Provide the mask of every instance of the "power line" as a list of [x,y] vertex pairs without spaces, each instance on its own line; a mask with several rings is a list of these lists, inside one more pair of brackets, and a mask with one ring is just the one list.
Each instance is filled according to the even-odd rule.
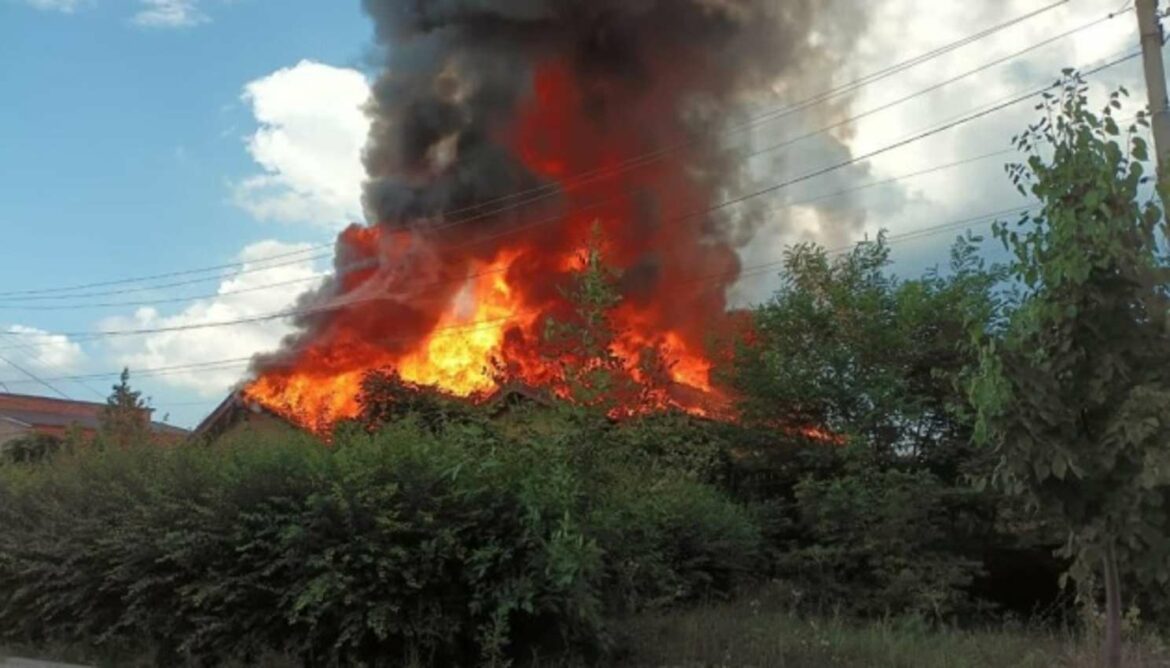
[[[1001,103],[863,154],[744,195],[729,199],[706,208],[681,215],[673,220],[683,220],[716,212],[744,202],[824,175],[889,152],[1007,108],[1058,87],[1057,83],[1028,92]],[[333,311],[360,303],[386,300],[385,296],[374,296],[340,301],[334,304],[304,309],[291,309],[279,312],[226,321],[137,329],[57,333],[71,338],[101,338],[163,333],[212,328],[280,319],[296,316],[312,315]],[[1086,77],[1132,59],[1141,52],[1117,59],[1086,72]]]
[[1017,59],[1021,56],[1049,45],[1083,31],[1097,26],[1114,18],[1115,14],[1110,14],[1031,45],[1007,55],[985,63],[977,67],[887,103],[869,109],[844,120],[780,143],[753,150],[746,157],[753,157],[789,146],[812,137],[850,124],[861,119],[887,110],[941,89],[949,85]]
[[[19,343],[12,347],[14,348],[24,350],[33,354],[33,356],[29,359],[35,359],[35,356],[40,352],[30,344],[24,343]],[[79,380],[74,382],[103,400],[106,398],[96,390],[87,384]],[[0,333],[9,336],[14,336],[14,333],[10,331],[0,331]]]
[[0,356],[0,360],[24,374],[37,383],[45,387],[64,398],[72,401],[71,397],[61,390],[53,385],[4,356]]
[[[7,297],[4,301],[38,301],[110,296],[146,292],[167,288],[178,287],[228,279],[233,279],[240,276],[262,272],[277,268],[300,264],[321,259],[330,259],[333,255],[328,253],[310,256],[293,261],[248,268],[226,275],[219,275],[154,285],[133,287],[116,290],[84,293],[41,295]],[[371,267],[376,263],[368,262]]]
[[[350,266],[344,266],[331,275],[318,275],[255,286],[248,288],[189,296],[134,301],[45,305],[32,305],[0,303],[0,309],[16,309],[30,311],[76,310],[90,308],[116,308],[190,302],[202,299],[210,299],[227,297],[320,280],[331,277],[336,278],[351,272],[372,267],[370,262],[360,262]],[[786,203],[782,206],[772,208],[773,211],[814,203],[876,187],[886,185],[967,165],[994,157],[1015,153],[1011,148],[970,157],[871,182],[798,201]],[[484,273],[495,273],[503,270],[492,270]]]
[[[988,222],[1004,216],[1029,210],[1035,205],[1026,205],[996,211],[925,227],[887,236],[886,242],[891,245],[907,241],[911,241],[959,229],[980,222]],[[241,357],[187,364],[140,369],[133,372],[136,377],[153,377],[173,375],[203,370],[220,370],[248,364],[254,357]],[[780,259],[741,267],[737,272],[721,272],[684,280],[681,284],[710,281],[727,277],[741,278],[760,274],[782,266],[787,260]],[[443,335],[459,335],[466,331],[481,329],[485,325],[493,325],[531,315],[539,315],[540,310],[530,310],[494,319],[459,325],[452,325],[432,330]],[[90,380],[118,376],[122,371],[63,376],[48,379],[58,381]],[[377,341],[384,343],[413,341],[417,337],[384,337]],[[826,250],[827,255],[840,255],[856,247],[856,244]],[[6,382],[22,383],[27,381],[15,380]]]
[[[1006,57],[1002,57],[953,77],[943,82],[921,90],[899,99],[823,127],[782,143],[751,152],[746,157],[751,157],[782,148],[841,127],[865,117],[904,103],[1014,59],[1022,55],[1098,25],[1113,17],[1110,15],[1090,22],[1020,50]],[[534,202],[536,198],[470,217],[447,221],[442,224],[428,227],[427,232],[438,232],[455,227],[492,215],[496,215]],[[582,207],[570,210],[569,212],[588,210],[624,198],[630,192],[623,192],[616,195],[601,198]],[[559,212],[551,218],[560,220],[566,212]],[[545,199],[552,195],[540,195],[540,199]],[[475,244],[482,242],[483,238],[474,240]],[[536,223],[541,224],[549,219],[544,219]],[[532,225],[524,225],[521,229],[526,229]],[[488,239],[501,235],[491,235]]]
[[[0,303],[0,309],[35,311],[74,310],[85,308],[107,308],[141,306],[180,303],[252,293],[270,289],[319,281],[330,276],[337,277],[338,273],[332,274],[316,274],[311,276],[238,289],[178,297],[173,297],[132,301],[44,305],[15,303]],[[346,269],[342,274],[372,267],[373,263],[367,263]],[[50,297],[54,299],[74,299],[86,295],[63,295]]]
[[[733,134],[789,115],[896,74],[1036,17],[1066,4],[1069,0],[1060,0],[951,43],[882,69],[813,96],[791,106],[763,113],[720,134]],[[39,295],[126,284],[243,267],[248,262],[236,262],[172,272],[52,288],[0,292],[0,297]],[[668,147],[628,158],[617,166],[593,169],[569,177],[566,181],[571,184],[582,179],[594,180],[606,172],[620,173],[628,169],[660,158],[694,144],[697,139],[678,143]],[[496,198],[443,213],[449,215],[478,209],[548,189],[560,192],[567,182],[557,182]],[[259,262],[304,254],[332,246],[334,241],[294,251],[270,256]],[[471,222],[472,218],[449,222],[460,223]],[[480,217],[517,207],[513,206]],[[146,289],[175,286],[171,284]]]
[[[502,237],[539,226],[563,220],[567,213],[581,213],[621,199],[632,194],[631,189],[617,194],[603,197],[583,205],[572,208],[569,212],[560,212],[544,218],[519,224],[497,233],[480,237],[455,245],[455,247],[475,245],[491,239]],[[1053,88],[1053,86],[1046,87],[1017,99],[1010,100],[1005,104],[991,108],[982,113],[952,124],[945,124],[932,131],[915,136],[900,145],[910,143],[966,122],[989,114],[1017,103]],[[782,185],[786,186],[811,179],[898,147],[894,146],[846,162]],[[780,145],[770,147],[764,150],[773,150],[839,127],[857,117],[852,117],[845,121],[839,122]],[[427,231],[439,231],[467,221],[450,221],[445,225],[433,226]],[[1063,34],[1061,37],[1092,27],[1105,19],[1100,19]],[[952,83],[966,76],[970,76],[987,68],[983,66],[951,79],[948,83]],[[1089,75],[1116,65],[1128,58],[1105,65],[1085,73]],[[720,206],[712,209],[704,210],[700,214],[711,213],[724,207]],[[897,102],[902,103],[918,95],[914,94]],[[767,191],[748,196],[753,197]],[[751,155],[764,152],[759,150]]]
[[[781,143],[751,152],[746,157],[752,157],[794,144],[804,140],[850,124],[865,117],[884,111],[963,79],[967,78],[1110,20],[1114,15],[1110,14],[997,59],[940,83],[907,96]],[[533,189],[529,192],[545,191],[531,198],[486,212],[450,221],[443,225],[429,228],[433,230],[456,226],[509,211],[513,209],[559,195],[575,186],[594,181],[606,176],[622,173],[656,160],[697,142],[689,141],[654,153],[628,160],[616,166],[596,170],[598,174],[579,184],[559,182]],[[802,103],[781,112],[781,118],[847,91],[835,89],[812,99],[813,103]],[[1002,26],[959,41],[964,45],[1064,3],[1057,3]],[[942,49],[938,52],[907,62],[916,65],[955,49]],[[761,120],[757,118],[732,129],[729,133],[734,133],[757,126]],[[872,80],[862,79],[864,85],[886,77],[886,73]],[[909,69],[901,64],[895,68]],[[471,208],[478,208],[484,204],[478,204]]]
[[[244,261],[158,274],[82,284],[52,288],[0,292],[0,297],[32,295],[38,295],[141,282],[163,278],[169,278],[242,267],[250,263],[262,263],[272,260],[295,256],[331,247],[337,242],[333,241],[328,243],[316,245],[295,251],[268,256],[264,258],[252,261]],[[163,285],[140,288],[144,290],[183,285],[188,283],[172,283]],[[301,258],[294,262],[299,263],[313,258]],[[207,278],[202,280],[218,280],[220,276]]]

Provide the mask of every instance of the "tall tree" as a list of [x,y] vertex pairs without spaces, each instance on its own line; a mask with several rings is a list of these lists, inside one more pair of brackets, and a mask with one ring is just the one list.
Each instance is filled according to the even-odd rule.
[[1028,159],[1007,169],[1021,193],[1039,199],[1039,212],[1023,215],[1017,225],[996,225],[996,234],[1013,256],[1009,272],[1021,290],[1020,301],[1001,335],[984,346],[980,368],[971,385],[971,398],[978,411],[976,439],[991,446],[1000,460],[993,477],[1004,489],[1061,518],[1069,530],[1068,552],[1081,574],[1100,563],[1106,590],[1107,627],[1104,656],[1108,667],[1120,666],[1121,564],[1135,567],[1138,575],[1166,581],[1170,544],[1165,531],[1170,469],[1170,346],[1167,262],[1158,249],[1161,214],[1144,184],[1147,147],[1139,132],[1145,119],[1124,131],[1113,118],[1125,90],[1114,93],[1101,115],[1087,109],[1087,87],[1079,76],[1066,70],[1062,93],[1047,95],[1039,108],[1044,116],[1014,141]]
[[113,386],[105,406],[100,413],[98,435],[101,445],[123,448],[147,442],[151,438],[150,425],[150,409],[148,404],[141,396],[141,392],[130,388],[128,368],[124,368],[118,384]]

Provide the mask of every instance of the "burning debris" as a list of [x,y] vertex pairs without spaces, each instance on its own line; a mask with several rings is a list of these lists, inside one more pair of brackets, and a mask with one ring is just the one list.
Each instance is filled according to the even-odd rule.
[[750,203],[730,213],[712,207],[736,194],[753,176],[724,132],[765,95],[800,94],[812,80],[821,81],[861,24],[855,3],[795,0],[365,0],[385,60],[368,109],[373,121],[365,156],[364,204],[369,226],[353,225],[338,237],[334,279],[301,299],[297,330],[276,353],[257,357],[246,396],[306,425],[327,425],[356,413],[359,384],[370,369],[393,369],[409,382],[436,386],[459,396],[487,395],[507,381],[554,388],[563,380],[563,365],[547,351],[545,332],[550,319],[572,319],[565,292],[591,228],[599,226],[607,259],[621,270],[616,289],[622,300],[609,312],[614,334],[610,351],[634,380],[645,379],[638,366],[649,350],[669,378],[664,393],[642,393],[642,399],[705,413],[725,404],[725,396],[711,383],[708,338],[727,326],[725,292],[738,279],[738,248],[765,219]]

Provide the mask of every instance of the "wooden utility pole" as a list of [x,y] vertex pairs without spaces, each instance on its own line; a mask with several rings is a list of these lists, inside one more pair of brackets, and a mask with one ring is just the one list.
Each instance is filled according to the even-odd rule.
[[1167,178],[1167,171],[1170,167],[1170,102],[1167,95],[1167,85],[1162,55],[1163,37],[1158,14],[1158,0],[1136,0],[1135,7],[1140,30],[1144,69],[1154,142],[1155,155],[1160,177],[1164,182]]

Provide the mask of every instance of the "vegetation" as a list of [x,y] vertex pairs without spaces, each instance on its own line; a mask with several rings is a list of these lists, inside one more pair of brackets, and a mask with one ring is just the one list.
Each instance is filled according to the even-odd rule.
[[132,389],[129,384],[129,370],[124,367],[118,384],[113,387],[106,406],[101,413],[97,441],[104,447],[116,447],[125,448],[151,440],[150,421],[150,410],[148,404],[141,396],[141,392]]
[[[668,666],[685,668],[759,666],[782,668],[867,668],[879,666],[883,668],[1096,668],[1101,664],[1095,643],[1074,629],[1009,622],[966,628],[937,628],[914,617],[886,617],[864,620],[842,615],[811,616],[792,610],[791,593],[775,587],[746,595],[733,602],[686,608],[632,619],[627,627],[629,653],[614,665],[646,668]],[[1158,637],[1135,629],[1126,651],[1126,663],[1133,668],[1156,668],[1170,663],[1170,651]]]
[[39,462],[51,457],[64,447],[64,442],[58,437],[45,434],[32,434],[19,437],[6,442],[0,450],[0,458],[16,463],[26,463]]
[[1008,491],[1056,514],[1069,532],[1067,550],[1082,570],[1101,562],[1107,602],[1107,666],[1121,663],[1121,563],[1125,563],[1149,584],[1165,584],[1170,577],[1167,502],[1170,498],[1170,354],[1168,265],[1159,248],[1157,230],[1162,215],[1153,201],[1140,203],[1147,147],[1133,126],[1126,141],[1111,112],[1120,105],[1118,92],[1100,117],[1087,111],[1087,86],[1072,75],[1060,95],[1047,97],[1043,109],[1049,114],[1017,139],[1017,146],[1030,157],[1009,170],[1022,191],[1035,195],[1043,205],[1039,213],[1024,216],[1017,227],[999,226],[996,234],[1015,255],[1009,271],[1026,292],[1001,335],[987,345],[971,394],[979,411],[980,440],[991,445],[999,459],[993,478]]
[[580,443],[571,431],[555,443],[506,439],[478,425],[434,431],[408,418],[371,434],[351,432],[326,449],[313,440],[267,442],[250,439],[208,448],[89,449],[60,456],[49,466],[7,467],[0,474],[0,629],[10,640],[28,642],[88,642],[113,648],[148,641],[167,665],[259,656],[264,651],[288,652],[311,665],[389,665],[415,657],[429,664],[496,664],[536,652],[600,653],[611,646],[610,616],[728,592],[753,565],[760,537],[745,511],[685,476],[652,476],[621,462],[585,467],[576,455]]

